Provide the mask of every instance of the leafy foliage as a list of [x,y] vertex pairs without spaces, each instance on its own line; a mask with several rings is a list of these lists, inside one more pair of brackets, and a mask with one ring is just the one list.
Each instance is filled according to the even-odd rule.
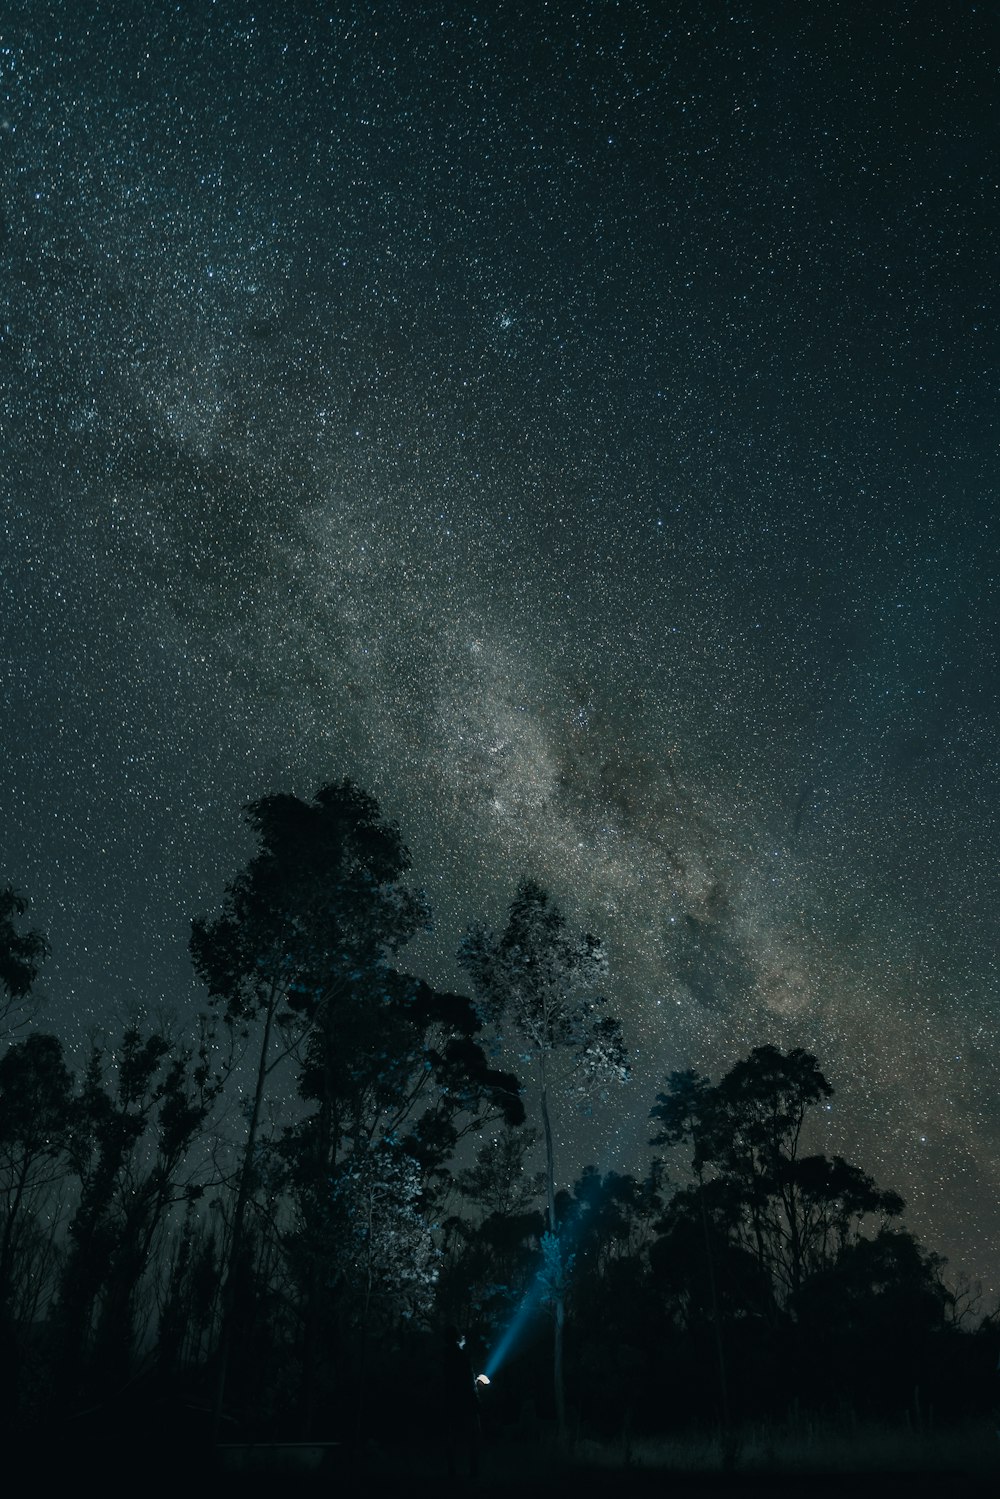
[[545,1150],[548,1229],[543,1245],[543,1282],[554,1311],[554,1383],[559,1437],[566,1432],[563,1354],[567,1288],[571,1254],[559,1241],[554,1145],[550,1114],[551,1067],[557,1057],[567,1063],[581,1096],[614,1081],[625,1082],[630,1074],[619,1021],[601,1012],[607,1000],[601,989],[607,974],[607,959],[599,940],[589,933],[572,934],[561,911],[538,883],[526,877],[517,887],[504,932],[498,936],[477,925],[469,929],[458,953],[459,964],[471,977],[479,1014],[501,1039],[510,1038],[526,1049],[525,1060],[537,1064],[540,1112]]
[[50,952],[49,943],[44,934],[37,930],[18,931],[17,920],[26,914],[29,902],[12,885],[0,888],[0,987],[7,999],[2,1011],[7,1017],[16,1005],[28,996],[37,977],[41,964]]
[[134,1347],[138,1295],[171,1206],[200,1195],[201,1187],[184,1169],[190,1150],[206,1120],[220,1085],[209,1079],[205,1051],[175,1050],[170,1038],[159,1030],[144,1035],[137,1027],[128,1027],[113,1053],[97,1043],[92,1047],[81,1088],[70,1109],[67,1150],[79,1186],[77,1207],[69,1226],[67,1254],[60,1288],[59,1313],[64,1339],[66,1394],[70,1396],[77,1378],[92,1357],[100,1373],[113,1380],[126,1368]]
[[40,1235],[38,1218],[43,1202],[51,1197],[49,1189],[64,1177],[68,1169],[67,1154],[72,1106],[72,1081],[58,1037],[35,1032],[10,1047],[0,1062],[0,1304],[18,1310],[23,1317],[38,1309],[39,1300],[48,1290],[48,1276],[42,1273],[48,1259],[44,1235]]
[[536,1147],[540,1138],[538,1130],[528,1128],[519,1130],[507,1125],[479,1148],[474,1166],[462,1170],[456,1177],[456,1186],[463,1196],[480,1206],[485,1216],[509,1218],[528,1210],[544,1191],[544,1173],[527,1171],[526,1158]]
[[508,924],[500,937],[481,926],[471,927],[459,950],[458,961],[472,981],[479,1015],[501,1038],[511,1034],[516,1043],[527,1046],[529,1058],[559,1051],[567,1053],[579,1075],[581,1090],[627,1079],[629,1071],[619,1021],[600,1013],[607,999],[601,992],[608,971],[606,955],[599,940],[589,933],[571,934],[561,911],[536,881],[522,879],[509,909]]
[[764,1283],[772,1286],[776,1306],[797,1292],[807,1275],[824,1268],[858,1236],[867,1218],[894,1218],[902,1212],[902,1199],[894,1192],[880,1190],[864,1172],[840,1158],[801,1154],[807,1112],[833,1093],[815,1058],[799,1048],[783,1054],[771,1045],[757,1048],[713,1086],[693,1071],[670,1074],[667,1092],[659,1095],[650,1116],[661,1126],[650,1142],[655,1145],[690,1143],[697,1191],[677,1198],[672,1212],[679,1225],[690,1199],[707,1212],[717,1229],[755,1259]]
[[258,1014],[272,991],[279,990],[291,1011],[308,1019],[331,994],[351,988],[385,971],[389,958],[430,921],[424,897],[399,883],[411,863],[397,826],[382,819],[375,799],[348,780],[321,787],[311,805],[290,794],[270,795],[249,805],[245,815],[259,842],[258,851],[227,889],[222,914],[212,922],[201,918],[192,924],[191,952],[195,968],[215,1000],[223,1002],[230,1023]]
[[[539,1305],[555,1326],[553,1384],[544,1404],[563,1422],[565,1391],[590,1423],[699,1421],[779,1414],[791,1400],[884,1413],[927,1400],[942,1409],[997,1361],[995,1323],[966,1337],[940,1260],[898,1224],[904,1203],[850,1161],[810,1150],[810,1120],[833,1094],[815,1056],[759,1046],[716,1083],[691,1070],[671,1073],[651,1112],[654,1146],[686,1155],[688,1168],[671,1191],[659,1159],[645,1180],[588,1166],[570,1191],[557,1191],[550,1110],[570,1079],[584,1093],[629,1075],[619,1025],[605,1011],[606,958],[595,937],[574,933],[542,887],[522,880],[500,936],[472,927],[460,952],[475,998],[443,992],[401,970],[400,953],[429,918],[422,898],[404,884],[410,856],[371,798],[347,781],[322,788],[311,805],[292,797],[267,797],[248,809],[259,851],[227,890],[220,916],[194,924],[192,957],[231,1029],[259,1039],[256,1091],[233,1104],[249,1128],[236,1170],[210,1120],[220,1090],[240,1080],[213,1073],[207,1021],[192,1044],[130,1025],[113,1048],[97,1044],[75,1083],[57,1037],[34,1032],[0,1056],[0,1368],[11,1411],[68,1410],[127,1388],[148,1360],[171,1383],[224,1369],[228,1325],[234,1371],[228,1399],[255,1433],[270,1421],[307,1433],[345,1406],[363,1431],[366,1387],[408,1349],[415,1358],[434,1317],[467,1326],[501,1363],[523,1338],[525,1365],[546,1377],[536,1340]],[[541,1129],[527,1128],[516,1078],[491,1066],[480,1042],[485,1030],[512,1043],[535,1070]],[[296,1089],[264,1099],[269,1074],[280,1061],[296,1068]],[[461,1138],[499,1123],[468,1162],[454,1159]],[[12,996],[44,950],[22,946]],[[25,905],[9,891],[5,917],[11,928]],[[529,1169],[541,1142],[546,1170]]]
[[334,1260],[362,1315],[369,1317],[374,1310],[383,1325],[397,1317],[409,1318],[430,1311],[437,1274],[438,1253],[422,1208],[422,1186],[417,1163],[390,1138],[384,1138],[375,1149],[351,1158],[335,1175],[332,1187],[334,1233],[341,1249]]

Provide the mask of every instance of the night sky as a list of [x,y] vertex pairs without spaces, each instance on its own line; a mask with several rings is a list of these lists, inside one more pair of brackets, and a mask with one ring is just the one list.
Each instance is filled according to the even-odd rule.
[[667,1071],[694,1065],[715,1077],[759,1043],[812,1049],[837,1092],[814,1137],[902,1192],[921,1238],[1000,1291],[996,500],[997,8],[966,3],[642,3],[124,3],[28,3],[10,8],[0,31],[0,386],[4,768],[0,784],[0,875],[22,889],[52,943],[40,1022],[80,1048],[92,1026],[201,1006],[186,950],[191,916],[212,911],[251,847],[240,813],[249,798],[353,776],[399,821],[436,914],[436,931],[408,950],[413,970],[456,987],[454,951],[470,919],[501,925],[518,876],[530,871],[609,946],[612,998],[634,1058],[633,1082],[587,1118],[563,1113],[560,1166],[645,1170],[648,1111]]

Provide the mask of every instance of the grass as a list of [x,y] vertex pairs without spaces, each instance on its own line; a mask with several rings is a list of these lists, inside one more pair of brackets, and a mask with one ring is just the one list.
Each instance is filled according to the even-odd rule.
[[737,1432],[731,1445],[733,1460],[727,1465],[721,1434],[629,1439],[604,1444],[583,1438],[576,1446],[574,1459],[588,1468],[655,1470],[710,1475],[724,1472],[801,1474],[906,1473],[963,1475],[972,1478],[1000,1477],[1000,1438],[994,1423],[981,1421],[939,1430],[915,1429],[913,1425],[801,1419],[793,1424],[752,1424]]
[[[561,1449],[550,1426],[543,1423],[530,1440],[519,1439],[516,1431],[496,1432],[482,1446],[479,1478],[469,1480],[465,1454],[459,1455],[459,1478],[448,1480],[444,1450],[434,1440],[371,1445],[353,1458],[345,1451],[315,1475],[282,1470],[288,1493],[326,1493],[335,1481],[348,1493],[420,1496],[454,1493],[522,1499],[568,1493],[579,1499],[655,1499],[669,1492],[676,1499],[713,1499],[813,1495],[815,1499],[867,1499],[936,1494],[972,1496],[1000,1494],[1000,1439],[992,1422],[971,1422],[962,1427],[928,1430],[907,1424],[802,1419],[781,1424],[755,1424],[742,1427],[728,1455],[718,1433],[603,1440],[580,1436],[569,1452]],[[247,1473],[222,1478],[214,1494],[273,1495],[275,1475]]]

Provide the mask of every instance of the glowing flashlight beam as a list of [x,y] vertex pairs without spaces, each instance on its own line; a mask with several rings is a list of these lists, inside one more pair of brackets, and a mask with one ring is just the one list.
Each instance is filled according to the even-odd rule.
[[529,1289],[487,1361],[486,1370],[487,1377],[492,1379],[513,1346],[539,1307],[542,1295],[542,1286],[535,1281]]
[[[540,1275],[528,1290],[513,1317],[487,1361],[486,1376],[490,1379],[494,1376],[518,1338],[524,1330],[541,1304],[545,1289]],[[574,1219],[562,1226],[560,1237],[561,1253],[570,1257],[583,1225],[583,1215],[578,1212]],[[600,1172],[602,1180],[607,1167],[602,1167]]]

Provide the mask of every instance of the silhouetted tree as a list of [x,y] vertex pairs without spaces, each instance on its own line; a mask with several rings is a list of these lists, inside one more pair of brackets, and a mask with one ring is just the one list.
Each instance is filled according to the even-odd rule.
[[[704,1268],[716,1356],[722,1426],[727,1435],[731,1429],[729,1382],[719,1290],[719,1261],[732,1259],[728,1237],[734,1225],[731,1213],[733,1193],[726,1186],[713,1192],[716,1207],[725,1205],[731,1210],[720,1236],[716,1216],[710,1217],[705,1172],[714,1102],[711,1084],[692,1069],[670,1073],[667,1092],[659,1095],[650,1116],[661,1127],[649,1144],[672,1147],[685,1142],[693,1146],[692,1168],[698,1188],[692,1193],[676,1195],[660,1231],[671,1236],[669,1253],[660,1248],[658,1262],[694,1263],[697,1257],[682,1252],[691,1245],[690,1213],[683,1210],[694,1206],[701,1232]],[[737,1267],[729,1266],[730,1274]]]
[[[327,1360],[333,1350],[332,1322],[338,1300],[348,1299],[338,1326],[359,1331],[362,1351],[367,1351],[372,1295],[368,1279],[364,1296],[352,1301],[351,1257],[343,1249],[353,1232],[348,1214],[360,1201],[344,1184],[364,1182],[367,1203],[381,1185],[390,1200],[404,1167],[407,1182],[418,1184],[422,1212],[449,1178],[446,1164],[462,1135],[498,1116],[514,1124],[524,1119],[517,1082],[511,1075],[491,1068],[472,1036],[481,1024],[467,998],[439,992],[392,969],[385,969],[317,1014],[306,1044],[298,1091],[305,1102],[316,1101],[316,1109],[286,1131],[279,1150],[289,1165],[296,1217],[286,1241],[304,1293],[308,1327],[306,1347],[323,1342]],[[311,1373],[303,1388],[308,1414],[317,1384]],[[333,1106],[323,1109],[324,1089]]]
[[662,1215],[663,1203],[652,1177],[641,1182],[633,1176],[612,1171],[602,1175],[595,1166],[586,1167],[570,1193],[561,1194],[560,1216],[570,1223],[578,1267],[601,1279],[615,1261],[643,1258],[653,1238],[653,1227]]
[[[523,1115],[514,1078],[491,1070],[471,1037],[481,1024],[466,998],[442,994],[394,969],[395,955],[430,922],[425,899],[402,882],[411,862],[397,825],[382,818],[376,799],[346,779],[320,788],[311,804],[290,795],[269,796],[249,806],[246,817],[258,836],[259,850],[227,889],[221,917],[194,922],[191,948],[196,969],[231,1024],[259,1023],[260,1039],[255,1086],[235,1205],[223,1298],[216,1413],[220,1413],[236,1313],[234,1296],[257,1153],[257,1136],[268,1073],[293,1047],[300,1060],[298,1096],[313,1108],[285,1134],[282,1147],[298,1216],[290,1242],[303,1300],[303,1400],[308,1413],[316,1385],[313,1376],[332,1280],[328,1262],[336,1247],[330,1186],[345,1155],[360,1157],[392,1135],[430,1175],[462,1131],[492,1106],[516,1119]],[[286,1033],[277,1057],[270,1054],[275,1025]]]
[[762,1270],[756,1256],[741,1242],[739,1227],[743,1209],[741,1201],[726,1182],[717,1178],[675,1190],[657,1226],[657,1237],[650,1250],[650,1262],[660,1294],[666,1298],[674,1324],[691,1332],[710,1323],[715,1344],[718,1377],[727,1381],[720,1389],[723,1414],[728,1397],[728,1374],[724,1355],[725,1329],[741,1318],[763,1319],[772,1324],[776,1316],[775,1293],[771,1278]]
[[728,1407],[729,1363],[725,1340],[736,1337],[746,1349],[748,1321],[768,1324],[772,1354],[781,1340],[796,1344],[796,1330],[807,1289],[835,1272],[838,1264],[864,1243],[864,1227],[898,1216],[904,1204],[897,1193],[879,1189],[867,1174],[841,1158],[802,1153],[807,1113],[833,1093],[815,1058],[799,1048],[785,1053],[765,1045],[737,1064],[715,1085],[692,1071],[672,1073],[650,1116],[661,1126],[652,1144],[691,1147],[692,1184],[677,1191],[667,1207],[651,1262],[663,1293],[673,1298],[681,1321],[710,1305],[723,1405]]
[[884,1416],[914,1409],[919,1417],[920,1390],[941,1386],[937,1365],[946,1356],[948,1340],[956,1335],[949,1322],[951,1295],[943,1280],[944,1260],[923,1248],[907,1230],[882,1227],[874,1237],[859,1236],[846,1243],[828,1265],[805,1280],[795,1299],[794,1308],[804,1340],[824,1350],[823,1366],[811,1371],[818,1396],[843,1400],[846,1391],[854,1404]]
[[156,1349],[157,1363],[162,1373],[171,1377],[186,1367],[199,1364],[208,1350],[218,1299],[219,1268],[218,1237],[214,1223],[203,1213],[204,1197],[188,1197],[180,1230],[172,1249],[159,1318]]
[[71,1109],[72,1079],[64,1060],[61,1042],[53,1035],[37,1033],[10,1047],[0,1063],[0,1303],[21,1319],[36,1312],[44,1281],[38,1217],[43,1199],[67,1171],[66,1150]]
[[19,1004],[28,996],[35,981],[41,964],[49,954],[49,944],[44,934],[37,930],[19,932],[15,921],[27,913],[29,902],[12,886],[0,887],[0,988],[2,995],[0,1002],[0,1021],[6,1025]]
[[541,1137],[537,1130],[505,1126],[479,1148],[473,1165],[458,1172],[453,1181],[460,1195],[475,1211],[474,1221],[454,1214],[443,1222],[440,1299],[443,1322],[468,1327],[475,1321],[497,1332],[506,1325],[516,1306],[522,1302],[537,1274],[539,1246],[546,1222],[536,1205],[545,1190],[545,1172],[528,1170],[526,1161]]
[[[255,1087],[248,1114],[247,1137],[240,1168],[224,1286],[216,1402],[216,1426],[221,1415],[236,1313],[235,1294],[244,1252],[245,1222],[252,1184],[258,1134],[268,1073],[292,1047],[287,1042],[272,1059],[272,1034],[277,1022],[300,1037],[329,1008],[334,995],[347,1000],[341,1033],[346,1053],[357,1055],[358,1040],[345,1034],[352,1022],[364,1029],[364,1018],[352,1002],[357,986],[385,967],[389,956],[428,922],[423,899],[398,883],[410,861],[396,826],[382,821],[376,801],[350,781],[322,786],[311,805],[290,794],[270,795],[247,806],[246,819],[258,837],[258,851],[226,890],[221,916],[193,922],[191,948],[194,967],[230,1025],[260,1025]],[[330,1036],[316,1026],[307,1061],[312,1095],[320,1098],[320,1115],[310,1136],[317,1183],[329,1175],[332,1142],[341,1132],[335,1116],[338,1057]]]
[[648,1253],[664,1206],[653,1177],[640,1181],[633,1176],[612,1171],[603,1175],[593,1166],[587,1166],[571,1192],[558,1193],[557,1202],[565,1237],[573,1244],[574,1257],[567,1316],[568,1335],[573,1357],[568,1362],[571,1388],[575,1388],[580,1409],[606,1430],[621,1430],[644,1401],[647,1381],[656,1382],[662,1346],[655,1337],[659,1321],[649,1274]]
[[112,1055],[99,1045],[93,1046],[80,1093],[72,1104],[68,1151],[73,1170],[79,1179],[79,1201],[69,1227],[69,1241],[59,1294],[58,1319],[62,1341],[64,1396],[70,1396],[83,1363],[92,1361],[103,1379],[120,1379],[127,1371],[135,1333],[137,1295],[171,1205],[201,1192],[195,1180],[182,1180],[181,1172],[192,1144],[207,1117],[218,1088],[209,1073],[206,1042],[196,1056],[186,1049],[177,1052],[170,1038],[158,1030],[144,1036],[136,1027],[129,1027]]
[[803,1128],[808,1111],[834,1092],[813,1056],[797,1048],[783,1055],[776,1047],[756,1047],[747,1059],[736,1064],[715,1087],[694,1073],[672,1073],[667,1094],[661,1094],[650,1116],[662,1126],[652,1143],[673,1145],[687,1140],[693,1147],[692,1168],[700,1185],[707,1171],[724,1182],[742,1208],[737,1233],[784,1298],[795,1293],[808,1272],[828,1262],[829,1256],[853,1234],[867,1215],[897,1216],[903,1206],[896,1193],[879,1190],[870,1177],[841,1159],[802,1155]]
[[629,1071],[619,1021],[600,1012],[607,1000],[601,991],[608,965],[600,940],[589,934],[571,934],[561,911],[537,882],[524,878],[516,890],[504,932],[498,936],[479,925],[469,928],[457,958],[472,982],[478,1011],[499,1036],[513,1035],[535,1065],[545,1149],[548,1226],[544,1271],[554,1307],[554,1382],[557,1423],[561,1438],[566,1430],[563,1361],[567,1266],[560,1247],[556,1202],[556,1171],[550,1107],[557,1058],[565,1057],[582,1093],[613,1079],[625,1081]]
[[526,1160],[537,1144],[540,1137],[537,1130],[530,1128],[519,1129],[507,1125],[483,1144],[477,1152],[474,1165],[459,1172],[454,1181],[461,1195],[479,1207],[484,1217],[496,1216],[506,1218],[528,1210],[546,1188],[544,1172],[532,1172],[526,1169]]

